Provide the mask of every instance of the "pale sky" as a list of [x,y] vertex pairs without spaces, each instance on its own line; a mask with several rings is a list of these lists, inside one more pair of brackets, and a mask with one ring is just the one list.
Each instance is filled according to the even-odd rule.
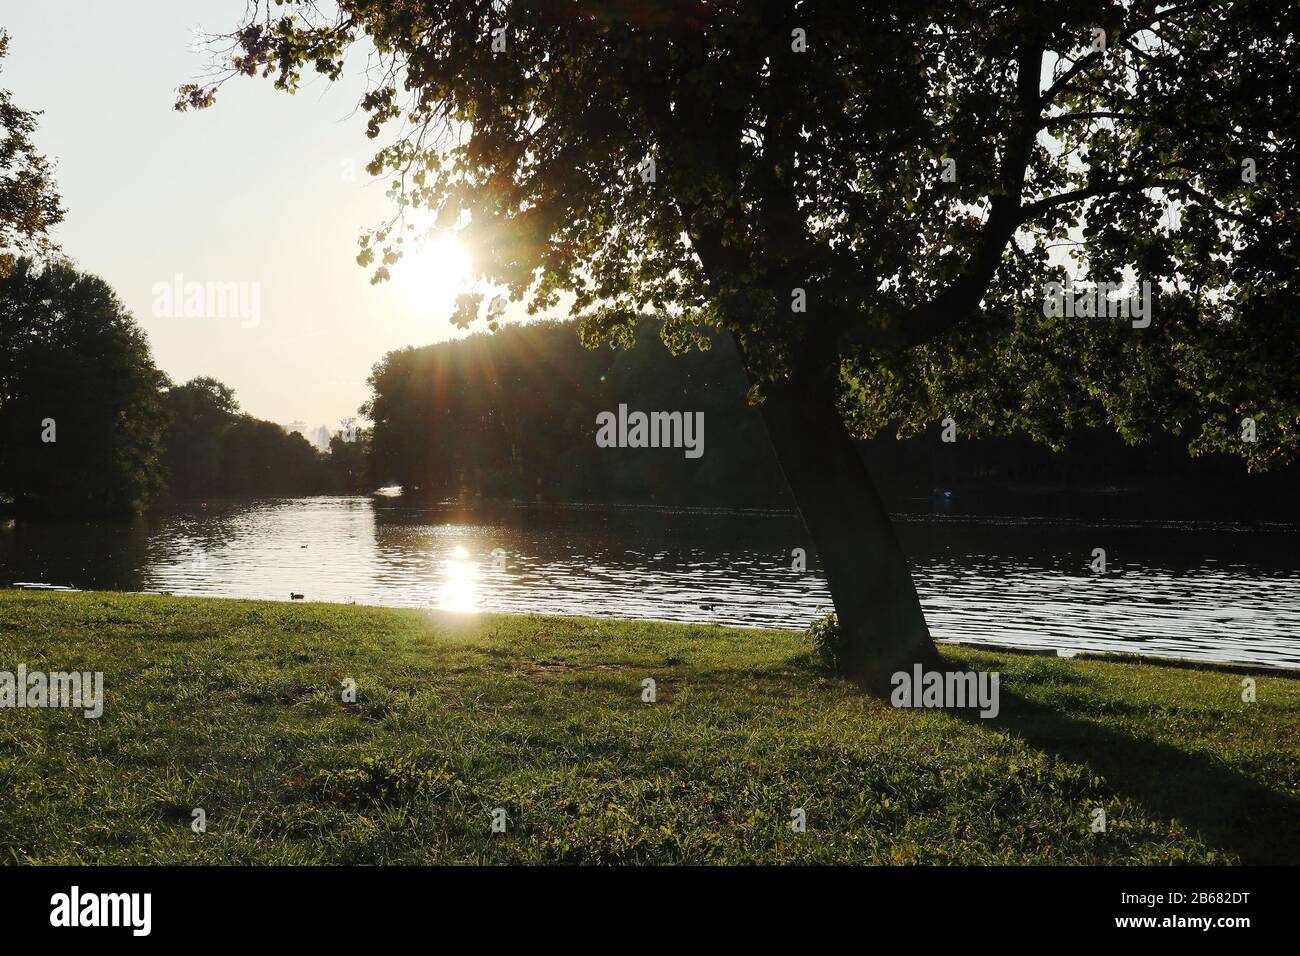
[[[245,0],[44,0],[38,3],[7,3],[0,23],[10,34],[10,54],[0,65],[0,87],[11,90],[19,108],[44,110],[34,142],[56,165],[56,180],[67,214],[54,236],[78,267],[109,282],[148,334],[157,364],[177,382],[209,374],[233,387],[244,411],[272,421],[336,427],[369,395],[364,382],[373,364],[391,349],[443,340],[461,334],[447,321],[461,280],[445,274],[448,255],[431,255],[382,287],[369,285],[369,271],[355,264],[357,235],[388,217],[387,179],[372,179],[363,170],[379,142],[365,138],[365,114],[353,109],[364,84],[357,68],[334,85],[313,74],[296,96],[275,90],[270,79],[238,77],[226,83],[214,108],[179,114],[172,109],[176,86],[201,78],[209,56],[192,48],[193,29],[227,33],[239,24]],[[155,316],[155,286],[179,276],[186,282],[241,283],[258,291],[260,319],[254,328],[237,318]]]

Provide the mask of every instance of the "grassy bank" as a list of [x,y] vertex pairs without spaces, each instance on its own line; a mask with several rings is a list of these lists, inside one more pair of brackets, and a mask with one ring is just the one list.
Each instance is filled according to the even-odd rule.
[[[803,862],[994,863],[1300,862],[1300,678],[1258,674],[1258,702],[1241,702],[1241,674],[1193,668],[944,649],[951,666],[1001,671],[1002,714],[993,720],[894,709],[816,672],[799,635],[784,632],[580,619],[451,615],[350,606],[0,591],[0,669],[104,671],[104,716],[88,721],[79,711],[0,709],[0,858],[8,862],[89,863]],[[805,808],[807,832],[791,832],[791,809]],[[493,809],[505,809],[507,832],[491,834]],[[340,700],[344,678],[357,681],[356,704]],[[1107,832],[1093,833],[1091,810],[1106,810]],[[195,806],[206,811],[207,833],[190,829]],[[657,682],[657,703],[642,702],[642,680]]]

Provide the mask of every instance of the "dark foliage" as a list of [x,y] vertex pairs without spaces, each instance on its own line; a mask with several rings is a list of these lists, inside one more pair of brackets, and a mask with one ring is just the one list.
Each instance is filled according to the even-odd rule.
[[[516,498],[784,508],[793,506],[758,414],[745,400],[746,381],[733,345],[724,336],[714,336],[711,349],[674,358],[659,344],[657,325],[648,319],[637,328],[634,349],[582,348],[570,323],[543,322],[390,354],[374,368],[369,413],[375,416],[371,486],[393,483],[438,499],[470,494]],[[1056,451],[1026,438],[968,438],[945,445],[936,426],[903,441],[887,433],[859,446],[891,506],[900,509],[952,490],[960,510],[983,508],[1012,513],[1046,510],[1080,514],[1139,513],[1251,518],[1292,514],[1296,467],[1253,477],[1237,457],[1207,453],[1191,458],[1184,439],[1163,435],[1132,447],[1109,429],[1079,429],[1064,436]],[[616,455],[595,446],[596,414],[621,402],[635,409],[704,411],[706,454],[693,462],[674,449],[622,449]],[[358,454],[361,444],[342,449]]]
[[169,390],[164,400],[169,421],[164,440],[169,492],[174,497],[336,494],[361,490],[356,478],[355,451],[343,471],[336,470],[336,461],[316,449],[299,432],[288,433],[277,424],[240,413],[233,390],[213,378],[201,377]]
[[145,336],[105,281],[58,262],[42,269],[30,259],[19,258],[8,275],[0,276],[0,465],[0,494],[21,514],[108,514],[136,511],[162,487],[161,439],[164,417],[159,395],[166,378],[154,365]]
[[[491,496],[677,504],[709,502],[744,506],[787,501],[779,469],[757,413],[745,403],[745,378],[729,341],[717,336],[714,348],[675,358],[659,343],[657,325],[646,321],[636,331],[636,349],[582,348],[571,323],[541,322],[453,342],[393,352],[377,365],[371,377],[373,398],[364,410],[373,420],[372,484],[398,483],[410,491],[440,498],[479,493]],[[680,448],[611,449],[597,448],[594,439],[597,412],[616,411],[620,402],[632,409],[705,413],[705,455],[689,461]]]

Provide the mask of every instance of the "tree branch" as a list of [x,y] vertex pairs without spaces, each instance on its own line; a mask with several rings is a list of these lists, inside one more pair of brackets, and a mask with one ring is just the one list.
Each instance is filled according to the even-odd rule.
[[975,310],[991,283],[1001,259],[1003,250],[1022,221],[1020,200],[1041,119],[1042,99],[1039,92],[1039,81],[1045,41],[1041,35],[1026,42],[1017,53],[1017,118],[1009,134],[1000,172],[1001,194],[990,197],[990,212],[966,269],[930,301],[904,314],[894,330],[904,346],[909,347],[931,340]]

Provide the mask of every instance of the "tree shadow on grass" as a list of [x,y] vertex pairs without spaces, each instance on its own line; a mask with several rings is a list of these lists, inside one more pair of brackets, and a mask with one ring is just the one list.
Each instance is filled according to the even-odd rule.
[[1131,736],[1011,693],[1003,685],[1000,690],[1001,709],[997,718],[981,719],[977,710],[948,710],[953,716],[986,729],[1013,733],[1035,748],[1090,767],[1115,790],[1126,795],[1165,820],[1176,819],[1197,831],[1212,847],[1237,854],[1247,864],[1300,864],[1300,803],[1202,753],[1189,752],[1171,744]]

